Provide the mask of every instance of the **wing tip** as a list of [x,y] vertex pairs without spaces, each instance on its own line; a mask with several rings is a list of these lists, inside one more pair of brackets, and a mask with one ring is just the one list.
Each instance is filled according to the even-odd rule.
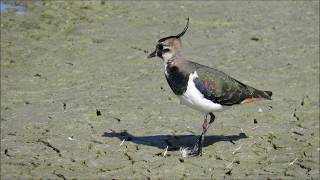
[[269,96],[270,100],[273,94],[271,91],[263,91]]

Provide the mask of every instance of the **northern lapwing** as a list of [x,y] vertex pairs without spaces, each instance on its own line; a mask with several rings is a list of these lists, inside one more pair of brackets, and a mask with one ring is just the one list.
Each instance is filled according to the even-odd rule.
[[[204,140],[204,136],[210,125],[215,119],[213,112],[222,110],[229,106],[240,104],[249,103],[264,99],[271,100],[272,92],[259,90],[249,86],[239,81],[216,69],[187,60],[182,54],[182,47],[181,38],[187,30],[189,25],[189,17],[188,17],[186,26],[182,32],[177,35],[165,37],[159,40],[158,41],[155,51],[150,54],[147,58],[159,57],[163,60],[165,69],[165,76],[168,83],[174,94],[180,99],[181,103],[201,112],[204,114],[204,121],[202,127],[202,132],[198,140],[193,149],[188,150],[188,155],[195,156],[202,155],[202,145]],[[208,116],[210,116],[209,123],[208,120]]]

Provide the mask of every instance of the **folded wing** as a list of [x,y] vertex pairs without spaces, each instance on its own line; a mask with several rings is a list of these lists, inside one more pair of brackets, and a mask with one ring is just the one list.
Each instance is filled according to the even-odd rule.
[[272,92],[268,91],[264,91],[258,90],[254,88],[244,84],[222,72],[215,69],[192,62],[198,75],[198,78],[194,79],[194,83],[201,93],[204,94],[204,97],[216,103],[227,106],[237,104],[248,103],[263,99],[271,99]]

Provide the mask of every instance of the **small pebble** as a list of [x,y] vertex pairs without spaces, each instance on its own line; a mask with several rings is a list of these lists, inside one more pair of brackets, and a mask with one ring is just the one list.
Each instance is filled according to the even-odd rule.
[[260,39],[257,37],[251,37],[251,40],[255,41],[259,41]]
[[101,116],[101,111],[97,109],[96,110],[96,114],[97,116]]
[[70,140],[75,140],[73,136],[71,136],[67,138]]

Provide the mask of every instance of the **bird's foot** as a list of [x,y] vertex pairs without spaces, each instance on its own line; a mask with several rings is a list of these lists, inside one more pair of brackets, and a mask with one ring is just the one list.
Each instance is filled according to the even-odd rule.
[[199,153],[199,150],[194,148],[192,149],[191,149],[188,147],[185,148],[181,147],[180,150],[180,152],[182,156],[182,157],[186,158],[184,157],[193,157],[200,156],[202,155],[201,150]]
[[189,147],[185,148],[180,147],[182,148],[180,148],[180,152],[183,158],[184,157],[191,157],[202,156],[202,141],[201,143],[202,137],[199,138],[200,142],[199,140],[191,150]]
[[192,151],[193,151],[194,156],[202,156],[202,146],[203,138],[202,140],[203,136],[201,136],[199,140],[195,145],[196,146],[194,146]]

